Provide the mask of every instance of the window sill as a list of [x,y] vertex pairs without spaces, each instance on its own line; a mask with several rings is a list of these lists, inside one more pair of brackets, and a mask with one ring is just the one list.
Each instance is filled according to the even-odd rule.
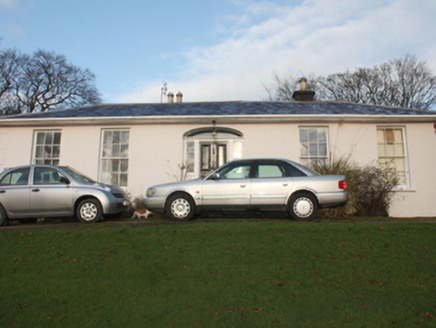
[[416,189],[412,189],[406,186],[400,186],[402,187],[397,187],[393,188],[392,192],[416,192]]

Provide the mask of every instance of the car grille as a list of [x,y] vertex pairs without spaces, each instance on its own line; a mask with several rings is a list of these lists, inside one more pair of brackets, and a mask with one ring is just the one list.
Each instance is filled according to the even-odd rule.
[[113,193],[113,196],[117,198],[124,198],[124,195],[121,193]]

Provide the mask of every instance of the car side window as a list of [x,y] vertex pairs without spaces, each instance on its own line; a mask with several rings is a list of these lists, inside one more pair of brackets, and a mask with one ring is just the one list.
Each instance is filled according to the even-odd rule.
[[259,164],[257,168],[257,177],[260,178],[271,178],[282,177],[286,176],[286,172],[282,166],[278,164],[274,164],[270,163],[272,164]]
[[237,163],[231,164],[225,167],[220,171],[218,172],[220,176],[220,179],[240,179],[249,178],[250,175],[251,163],[247,162],[243,162],[245,163]]
[[30,170],[29,168],[25,168],[23,169],[19,169],[11,172],[4,176],[0,182],[0,185],[27,185],[28,183],[29,172]]
[[65,184],[59,180],[62,177],[66,178],[65,177],[62,173],[55,169],[43,167],[35,167],[33,180],[33,184],[36,185],[46,185]]
[[294,166],[288,163],[285,163],[286,167],[287,170],[290,176],[294,177],[298,177],[307,176],[307,174],[306,174]]

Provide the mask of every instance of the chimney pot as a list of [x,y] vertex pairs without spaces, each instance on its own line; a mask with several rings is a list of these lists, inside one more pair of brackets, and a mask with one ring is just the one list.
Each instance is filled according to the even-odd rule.
[[177,103],[182,103],[183,94],[179,91],[176,96],[177,96]]
[[168,103],[173,103],[174,101],[174,94],[170,92],[169,94],[168,92]]
[[306,87],[307,83],[306,85],[307,79],[303,77],[299,80],[300,86],[300,90],[302,91],[306,91]]

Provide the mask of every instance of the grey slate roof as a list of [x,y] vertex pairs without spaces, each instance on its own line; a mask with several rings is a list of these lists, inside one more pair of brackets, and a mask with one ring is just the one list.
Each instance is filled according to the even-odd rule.
[[398,115],[402,116],[413,115],[436,115],[436,111],[427,111],[360,104],[343,103],[335,102],[267,102],[263,101],[255,102],[250,102],[240,101],[238,102],[209,102],[183,103],[133,104],[107,104],[53,111],[17,115],[2,117],[0,119],[32,119],[55,118],[118,117],[189,116],[217,116],[240,115],[248,116],[263,115],[378,115]]

